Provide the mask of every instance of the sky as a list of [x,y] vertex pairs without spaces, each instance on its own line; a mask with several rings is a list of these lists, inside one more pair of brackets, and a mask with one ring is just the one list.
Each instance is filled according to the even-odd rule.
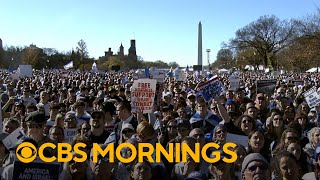
[[197,64],[198,50],[198,22],[202,22],[203,65],[207,65],[207,56],[206,49],[210,49],[209,59],[211,64],[216,58],[217,53],[222,47],[222,43],[234,38],[237,30],[244,27],[264,15],[274,15],[282,20],[297,19],[315,13],[320,4],[319,0],[190,0],[83,0],[72,1],[65,0],[0,0],[0,37],[3,42],[3,46],[27,46],[34,44],[41,48],[54,48],[59,51],[69,51],[76,48],[78,42],[82,39],[86,42],[90,57],[99,58],[110,47],[114,53],[118,52],[119,47],[122,42],[127,55],[131,39],[136,39],[136,54],[142,57],[144,61],[152,61],[161,60],[168,63],[175,61],[181,66]]

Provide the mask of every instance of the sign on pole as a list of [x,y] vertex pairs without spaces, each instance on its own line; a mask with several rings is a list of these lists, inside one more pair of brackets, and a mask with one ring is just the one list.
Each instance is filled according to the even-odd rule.
[[225,91],[225,89],[223,85],[217,76],[204,83],[198,85],[199,90],[201,91],[202,95],[206,102],[207,102],[214,98],[218,96],[220,96],[221,93]]
[[316,87],[314,87],[303,93],[304,96],[306,101],[310,108],[312,108],[320,104],[320,96],[317,92],[317,91]]
[[132,86],[131,94],[131,98],[132,112],[136,112],[139,110],[143,111],[143,113],[151,113],[153,109],[154,100],[156,91],[156,80],[152,79],[137,79],[139,80],[135,80]]

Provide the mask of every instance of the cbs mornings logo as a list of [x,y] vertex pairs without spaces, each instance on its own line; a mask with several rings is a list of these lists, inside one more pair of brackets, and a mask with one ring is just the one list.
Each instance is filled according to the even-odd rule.
[[[93,143],[92,152],[92,161],[95,163],[99,161],[99,157],[109,156],[109,162],[111,163],[115,162],[115,158],[121,162],[125,163],[129,163],[133,161],[137,158],[139,162],[143,162],[143,158],[147,158],[150,163],[156,162],[158,163],[162,161],[162,157],[166,158],[170,163],[187,162],[187,158],[188,154],[197,164],[202,159],[210,163],[218,162],[220,159],[227,163],[231,163],[235,162],[237,158],[237,154],[232,150],[230,148],[234,149],[237,145],[229,142],[224,144],[221,148],[226,155],[229,155],[230,158],[222,157],[219,151],[212,151],[213,158],[207,155],[207,150],[213,148],[219,150],[221,146],[215,143],[209,143],[200,148],[200,143],[195,143],[195,148],[190,148],[187,143],[168,143],[168,150],[159,143],[156,143],[155,147],[149,143],[139,143],[137,147],[129,143],[123,143],[115,147],[114,143],[108,144],[104,149],[98,143]],[[83,143],[77,143],[73,146],[67,143],[58,143],[57,145],[52,143],[44,143],[37,149],[31,142],[22,142],[16,149],[16,156],[22,163],[29,163],[33,161],[38,157],[43,161],[49,163],[56,161],[61,162],[68,162],[72,160],[76,162],[83,162],[87,160],[87,154],[84,150],[87,145]],[[57,156],[47,157],[43,154],[46,148],[55,149],[57,148]],[[123,157],[121,152],[125,148],[131,150],[130,157]],[[73,157],[73,152],[80,155],[80,157]],[[155,152],[155,160],[153,155]]]

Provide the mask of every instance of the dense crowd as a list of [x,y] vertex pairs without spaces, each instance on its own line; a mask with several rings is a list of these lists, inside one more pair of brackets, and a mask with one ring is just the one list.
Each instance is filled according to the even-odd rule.
[[[134,72],[118,72],[98,73],[67,71],[49,71],[45,72],[35,71],[32,78],[24,78],[12,79],[8,72],[0,72],[0,95],[2,111],[2,132],[0,136],[1,142],[18,128],[25,133],[25,137],[15,145],[9,148],[0,143],[1,179],[13,179],[16,148],[19,143],[29,142],[38,147],[47,142],[56,143],[68,142],[72,145],[81,142],[87,145],[83,150],[87,153],[88,157],[86,161],[82,162],[69,161],[61,164],[59,179],[117,179],[121,180],[134,179],[165,179],[181,180],[188,179],[213,179],[217,180],[250,179],[286,179],[290,180],[303,179],[320,179],[320,104],[310,109],[302,93],[315,86],[320,95],[320,74],[289,74],[274,75],[266,73],[238,72],[240,77],[240,85],[234,90],[230,90],[229,74],[217,75],[226,89],[222,94],[206,102],[199,91],[197,85],[208,80],[209,76],[189,73],[186,80],[177,82],[171,77],[166,77],[165,81],[157,84],[153,113],[144,114],[140,111],[132,113],[132,106],[130,102]],[[212,157],[212,151],[220,151],[221,159],[230,157],[221,149],[227,141],[229,135],[237,135],[248,139],[245,145],[238,144],[232,151],[236,152],[238,159],[233,163],[226,163],[221,160],[210,164],[202,159],[197,164],[189,155],[186,162],[173,163],[162,157],[160,163],[152,163],[146,159],[141,162],[135,160],[130,163],[125,163],[118,161],[111,163],[108,156],[99,156],[98,162],[93,162],[92,143],[99,143],[103,149],[112,142],[117,146],[125,142],[137,147],[139,143],[160,143],[168,149],[168,143],[187,143],[191,149],[195,149],[195,144],[199,143],[201,147],[210,142],[217,143],[221,148],[209,150],[208,157]],[[275,90],[267,93],[257,92],[256,83],[257,79],[277,79]],[[48,148],[44,152],[48,157],[57,155],[57,150]],[[132,152],[128,147],[121,150],[122,157],[130,157]],[[66,132],[76,129],[74,136],[66,136]],[[293,80],[302,80],[303,84],[294,84]],[[82,155],[73,152],[74,157]]]

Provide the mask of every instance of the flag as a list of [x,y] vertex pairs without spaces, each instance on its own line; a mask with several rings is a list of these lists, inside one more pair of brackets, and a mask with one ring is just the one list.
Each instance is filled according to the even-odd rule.
[[73,61],[69,62],[68,64],[64,65],[64,69],[69,70],[67,69],[73,68]]

